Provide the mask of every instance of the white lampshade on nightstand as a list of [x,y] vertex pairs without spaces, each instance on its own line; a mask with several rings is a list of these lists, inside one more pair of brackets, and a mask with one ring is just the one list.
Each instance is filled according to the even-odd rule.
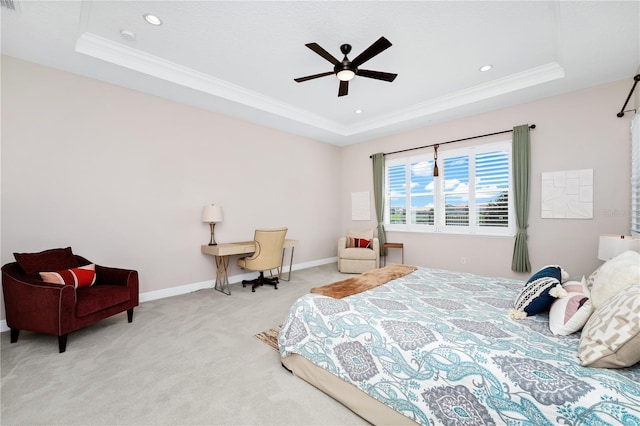
[[214,234],[214,230],[215,224],[223,221],[223,214],[221,206],[217,205],[208,205],[203,207],[202,212],[202,222],[209,223],[211,235],[209,245],[218,245],[215,241]]
[[607,261],[628,250],[631,250],[640,252],[640,238],[631,236],[619,235],[601,235],[599,239],[598,259]]

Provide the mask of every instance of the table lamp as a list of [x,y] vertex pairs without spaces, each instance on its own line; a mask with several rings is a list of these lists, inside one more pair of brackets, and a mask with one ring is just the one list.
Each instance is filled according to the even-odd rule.
[[210,241],[208,245],[218,245],[215,241],[214,234],[214,228],[216,223],[222,222],[223,218],[223,215],[221,206],[211,204],[203,207],[202,212],[202,222],[210,223],[210,233],[211,231]]
[[598,255],[598,259],[607,261],[628,250],[640,251],[640,238],[632,236],[618,235],[601,235],[599,239]]

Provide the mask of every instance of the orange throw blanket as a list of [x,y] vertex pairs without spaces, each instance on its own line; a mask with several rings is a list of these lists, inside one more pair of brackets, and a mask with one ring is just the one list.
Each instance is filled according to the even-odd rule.
[[351,295],[359,293],[384,284],[392,280],[406,275],[416,270],[417,267],[408,265],[394,264],[370,271],[364,273],[350,278],[320,287],[312,288],[310,292],[327,296],[339,299]]

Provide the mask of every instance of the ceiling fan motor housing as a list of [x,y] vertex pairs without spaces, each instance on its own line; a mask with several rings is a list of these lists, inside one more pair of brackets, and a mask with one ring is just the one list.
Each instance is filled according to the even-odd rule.
[[[344,57],[342,61],[335,64],[334,68],[334,72],[340,80],[350,80],[357,72],[357,67],[353,66],[351,62],[347,57],[351,50],[351,44],[342,44],[340,47],[341,52],[343,53]],[[354,74],[347,74],[348,77],[342,77],[339,73],[343,71],[349,71]],[[343,75],[346,73],[341,74]]]

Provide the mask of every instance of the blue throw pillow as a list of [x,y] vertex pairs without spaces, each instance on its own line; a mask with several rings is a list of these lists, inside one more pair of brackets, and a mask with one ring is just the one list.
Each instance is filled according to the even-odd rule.
[[543,268],[530,277],[520,294],[514,303],[514,307],[509,313],[512,318],[519,319],[545,312],[549,310],[554,300],[558,297],[562,297],[567,292],[562,289],[561,283],[563,278],[561,266],[551,265]]

